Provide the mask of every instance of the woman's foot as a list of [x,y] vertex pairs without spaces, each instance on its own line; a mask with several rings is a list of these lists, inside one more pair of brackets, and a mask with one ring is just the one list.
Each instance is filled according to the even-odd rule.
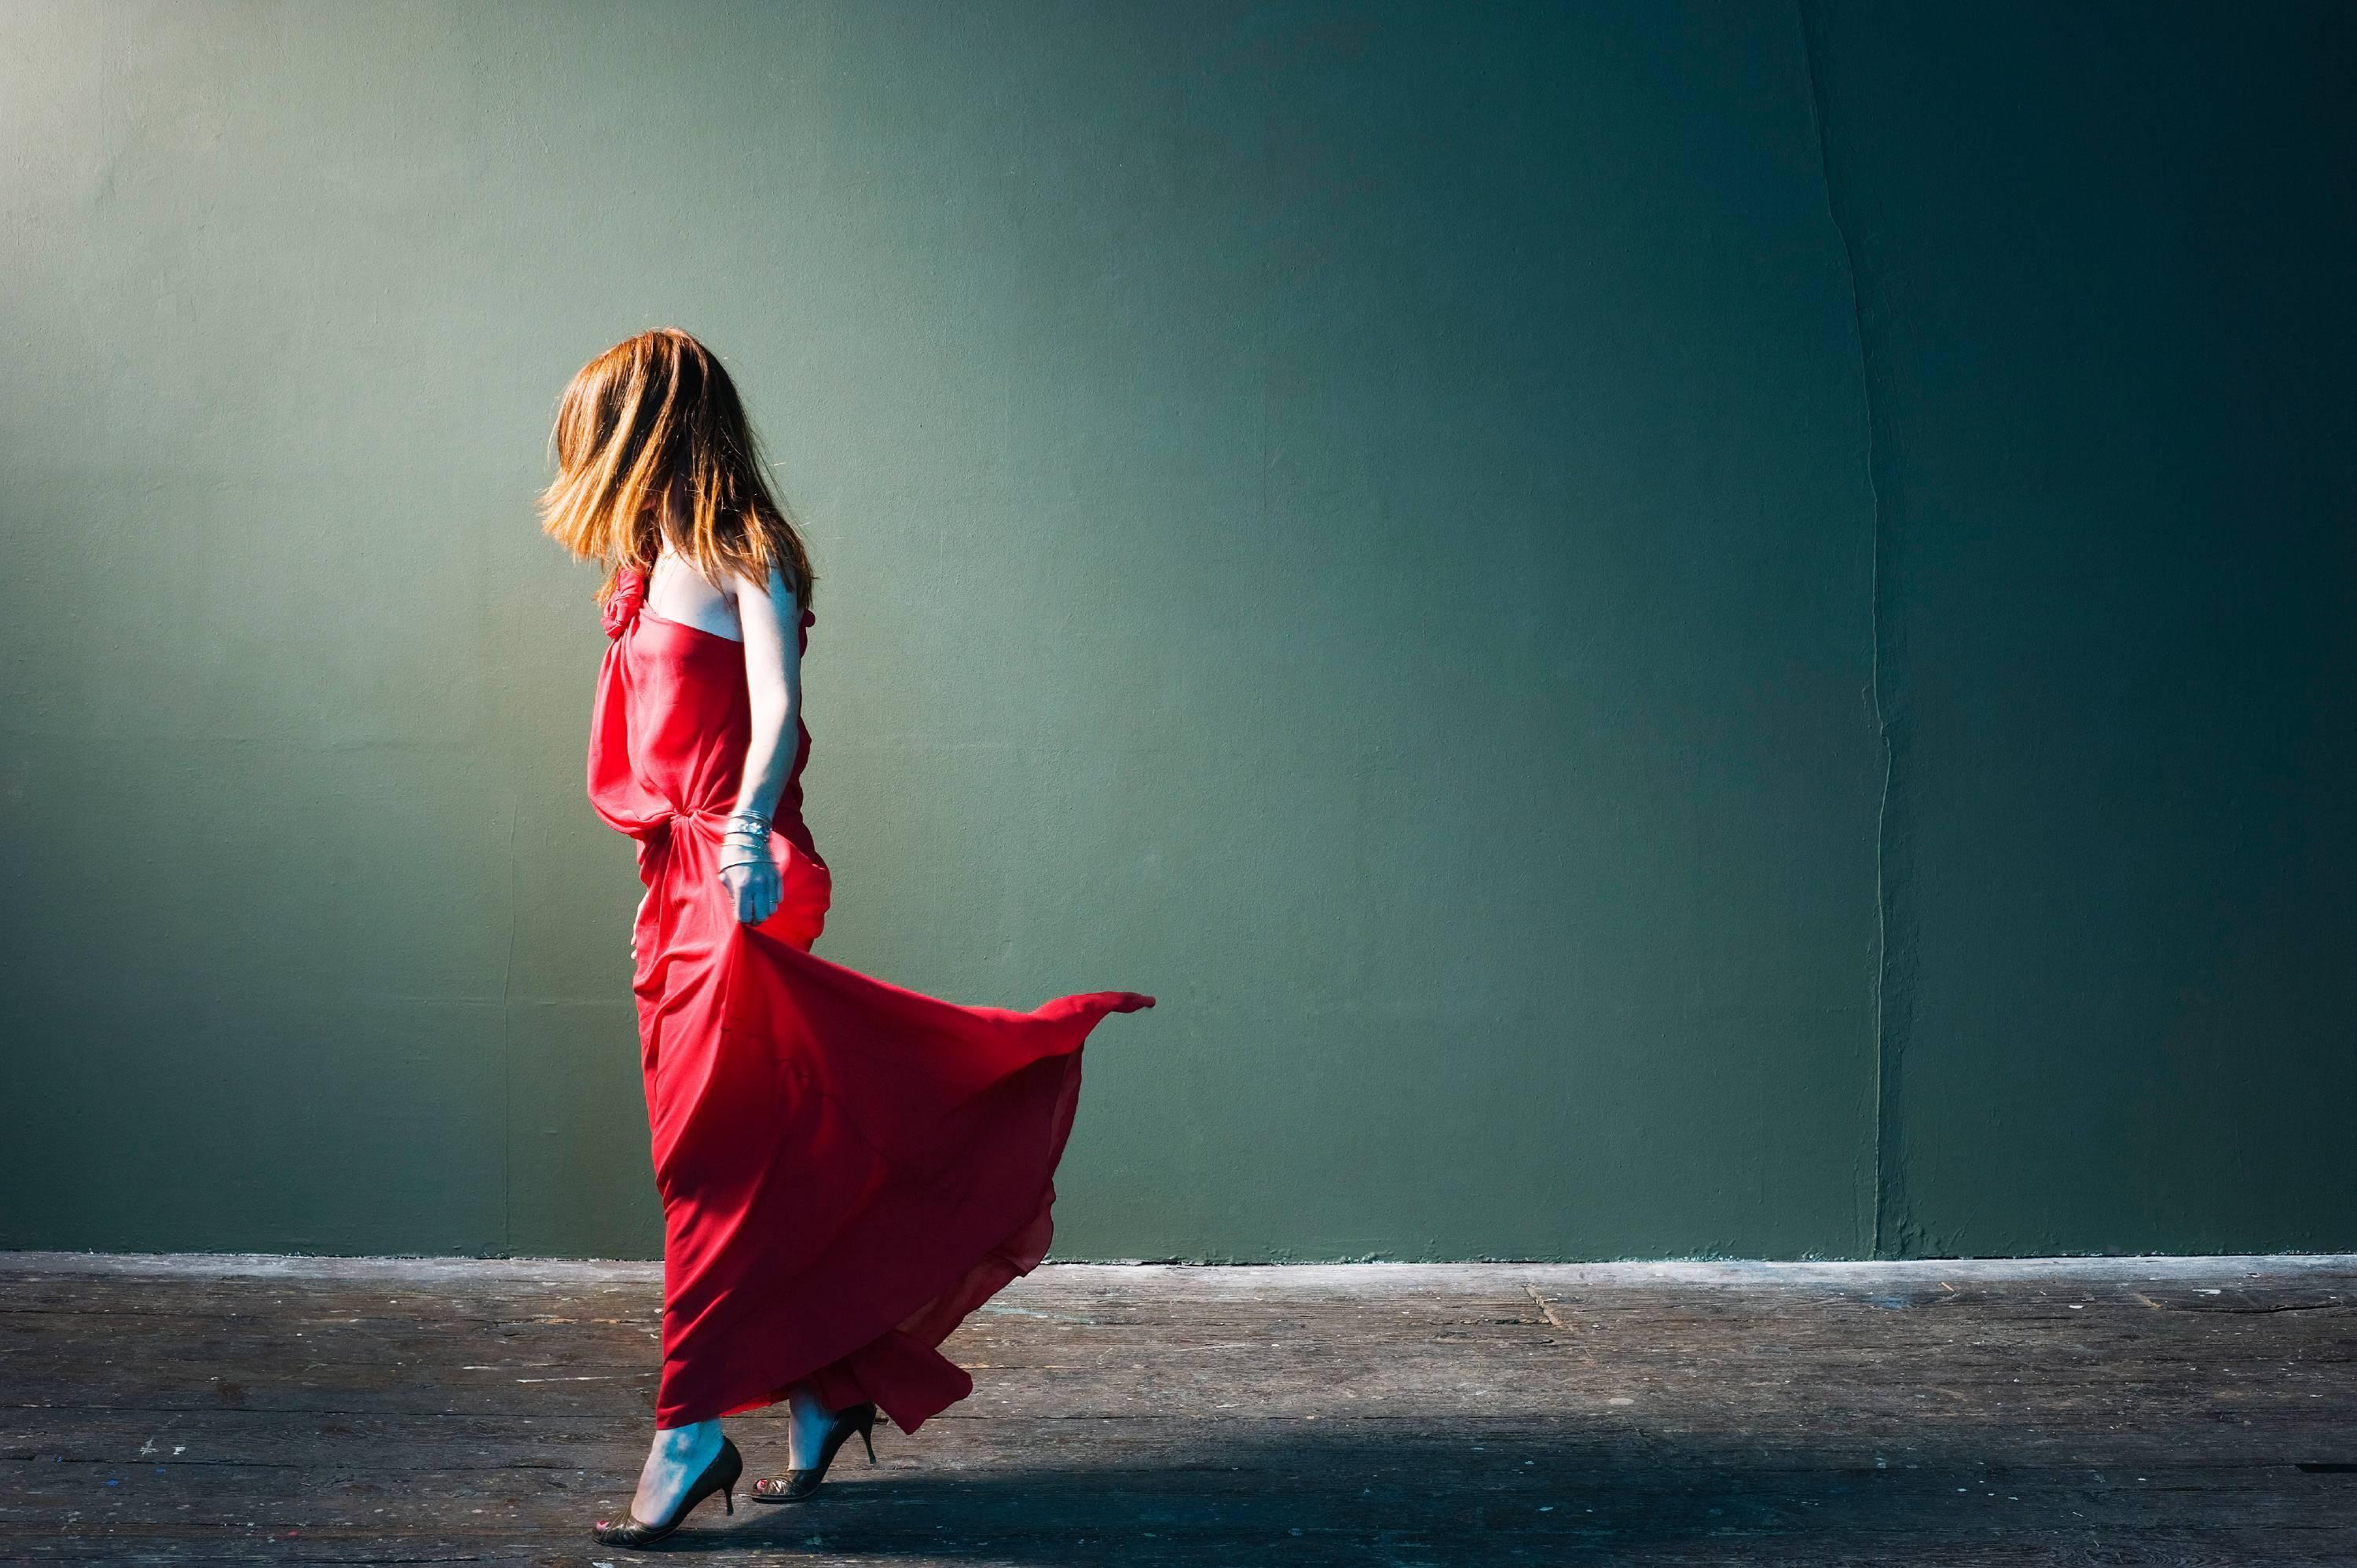
[[789,1464],[793,1468],[813,1468],[820,1463],[820,1456],[834,1423],[834,1413],[807,1385],[797,1384],[789,1392]]
[[657,1429],[629,1511],[639,1520],[651,1522],[666,1520],[688,1488],[702,1475],[720,1450],[723,1437],[720,1421],[715,1419],[674,1428]]
[[871,1402],[832,1412],[807,1389],[798,1386],[789,1392],[788,1430],[790,1467],[784,1475],[759,1478],[751,1485],[753,1499],[761,1502],[799,1502],[819,1488],[841,1446],[854,1434],[860,1437],[873,1464],[872,1429],[879,1412]]

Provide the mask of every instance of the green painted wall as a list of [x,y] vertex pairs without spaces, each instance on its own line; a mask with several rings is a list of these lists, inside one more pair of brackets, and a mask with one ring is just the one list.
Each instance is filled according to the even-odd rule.
[[1894,963],[1885,993],[1883,1247],[1919,1253],[2346,1248],[2357,1243],[2357,1183],[2346,1119],[2357,1097],[2357,7],[1959,6],[1945,17],[1862,4],[1812,11],[1835,197],[1860,276],[1883,521],[1881,707],[1894,733],[1894,788],[1882,837]]
[[0,1034],[15,1115],[0,1151],[0,1245],[648,1255],[660,1242],[626,988],[631,856],[582,798],[582,750],[598,634],[587,577],[537,535],[530,512],[556,392],[589,353],[645,325],[694,329],[732,364],[808,524],[823,576],[807,673],[810,819],[838,880],[823,954],[921,990],[999,1005],[1116,985],[1162,999],[1100,1033],[1059,1208],[1064,1255],[1332,1258],[2357,1246],[2357,1192],[2334,1118],[2357,1077],[2350,450],[2350,25],[2330,6],[2216,20],[1873,8],[839,5],[18,5],[0,13]]

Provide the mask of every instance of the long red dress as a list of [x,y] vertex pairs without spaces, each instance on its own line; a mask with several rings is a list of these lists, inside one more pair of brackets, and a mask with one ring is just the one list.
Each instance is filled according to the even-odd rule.
[[1152,997],[1121,991],[1063,996],[1030,1013],[956,1004],[880,982],[811,953],[830,902],[831,878],[802,820],[801,778],[811,739],[798,723],[796,757],[771,819],[783,898],[768,920],[740,925],[716,872],[726,816],[735,804],[750,729],[742,643],[640,610],[644,579],[626,572],[605,609],[609,638],[594,699],[587,761],[588,795],[601,818],[637,841],[640,878],[651,891],[635,927],[635,992],[655,1177],[665,1213],[664,1296],[657,1425],[667,1428],[773,1402],[805,1380],[831,1409],[871,1400],[905,1432],[971,1391],[971,1378],[936,1348],[968,1313],[1044,1257],[1051,1234],[1052,1177],[1072,1123],[1083,1039],[1104,1015],[1152,1006]]

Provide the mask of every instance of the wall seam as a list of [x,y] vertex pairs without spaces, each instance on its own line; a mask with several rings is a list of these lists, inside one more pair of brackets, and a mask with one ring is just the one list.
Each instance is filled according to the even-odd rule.
[[510,834],[507,848],[510,875],[509,929],[500,996],[500,1027],[501,1085],[501,1155],[502,1159],[500,1243],[503,1253],[512,1256],[517,1250],[513,1224],[513,1134],[512,1084],[514,1069],[511,1033],[513,968],[520,918],[520,866],[514,851],[521,811],[521,793],[511,789],[509,799]]
[[1893,927],[1896,904],[1904,881],[1900,870],[1900,751],[1891,671],[1894,633],[1887,598],[1890,526],[1882,473],[1885,453],[1867,338],[1857,246],[1834,189],[1826,99],[1817,65],[1819,27],[1809,0],[1794,0],[1802,58],[1827,218],[1840,243],[1859,370],[1870,528],[1868,613],[1869,680],[1866,694],[1882,762],[1876,814],[1875,927],[1870,987],[1873,1041],[1872,1205],[1866,1240],[1868,1256],[1890,1257],[1904,1249],[1909,1233],[1897,1087],[1911,1016],[1911,991],[1894,955]]

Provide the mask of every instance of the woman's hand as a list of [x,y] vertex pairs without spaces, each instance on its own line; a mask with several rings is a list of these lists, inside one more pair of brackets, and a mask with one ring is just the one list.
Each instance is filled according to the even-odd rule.
[[630,933],[630,950],[634,962],[637,955],[635,941],[636,927],[642,920],[647,905],[651,901],[653,890],[651,885],[646,890],[635,913]]
[[[781,877],[764,843],[756,848],[747,837],[733,833],[723,841],[722,860],[737,860],[739,864],[725,865],[716,875],[732,901],[734,916],[740,923],[759,924],[777,909],[782,898]],[[762,858],[748,864],[743,863],[745,855],[757,852]]]

